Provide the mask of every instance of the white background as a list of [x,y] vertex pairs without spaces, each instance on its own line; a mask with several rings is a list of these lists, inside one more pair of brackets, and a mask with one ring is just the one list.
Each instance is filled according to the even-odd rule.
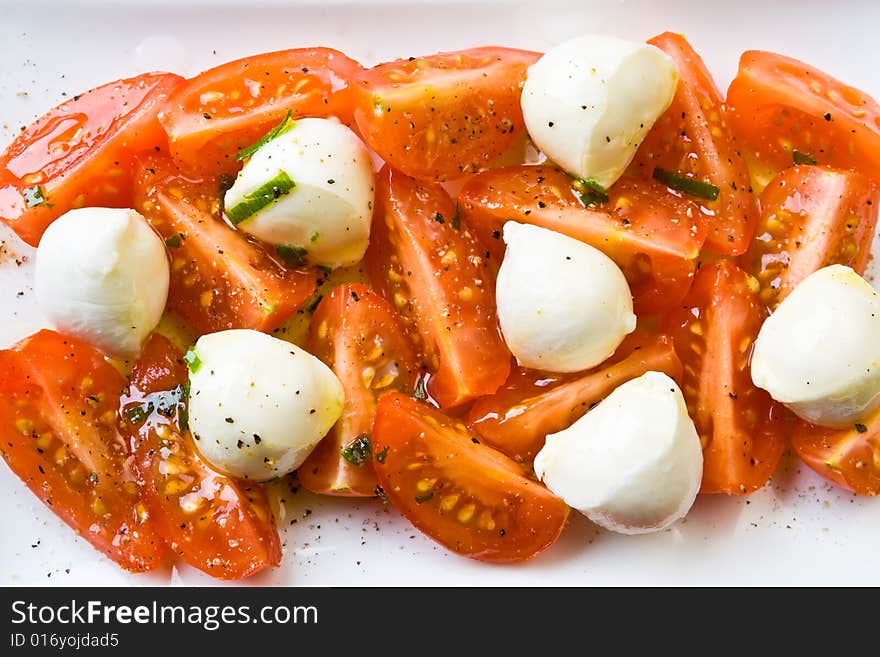
[[[67,96],[115,78],[161,67],[186,75],[245,54],[292,47],[327,45],[344,51],[368,65],[389,58],[489,44],[545,49],[570,36],[593,30],[641,40],[668,29],[686,33],[724,89],[734,73],[739,53],[748,48],[771,49],[799,57],[875,95],[880,95],[876,33],[880,20],[880,3],[811,1],[659,2],[568,2],[416,3],[240,1],[111,2],[107,1],[11,2],[0,0],[0,148],[8,142],[19,128]],[[625,538],[597,530],[577,515],[558,543],[533,561],[519,566],[491,566],[456,557],[430,542],[380,502],[321,499],[306,493],[277,495],[285,554],[282,568],[248,580],[254,584],[361,585],[482,584],[505,585],[708,584],[879,584],[880,499],[861,499],[832,487],[787,456],[771,485],[748,499],[701,497],[684,523],[657,535]],[[118,585],[176,583],[209,584],[211,579],[189,568],[143,576],[129,576],[94,551],[43,507],[4,466],[0,466],[0,584]],[[11,344],[40,325],[28,284],[30,261],[16,267],[15,259],[31,252],[0,228],[0,346]]]

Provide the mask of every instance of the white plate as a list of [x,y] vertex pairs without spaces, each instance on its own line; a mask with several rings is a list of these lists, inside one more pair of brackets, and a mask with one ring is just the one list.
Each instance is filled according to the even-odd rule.
[[[770,49],[799,57],[867,91],[880,94],[876,39],[880,2],[839,3],[759,1],[566,2],[420,3],[237,1],[118,2],[114,1],[4,2],[0,42],[0,146],[11,140],[18,128],[66,97],[106,81],[150,69],[163,68],[187,75],[245,54],[297,46],[324,45],[340,49],[367,64],[391,58],[491,43],[541,49],[581,32],[598,31],[641,40],[667,29],[685,32],[725,88],[735,70],[739,53],[748,48]],[[788,456],[770,486],[747,499],[702,496],[684,523],[654,536],[622,537],[594,529],[584,518],[575,516],[557,544],[528,564],[504,567],[481,564],[452,555],[419,534],[393,510],[374,500],[360,503],[316,497],[302,491],[284,496],[280,509],[285,554],[282,568],[249,580],[253,584],[358,585],[858,584],[880,584],[880,570],[873,566],[880,541],[880,500],[858,498],[829,485]],[[208,584],[213,580],[189,568],[145,576],[127,575],[81,540],[31,495],[6,467],[0,466],[0,584],[128,585],[165,583]],[[16,260],[33,252],[3,230],[6,255],[0,255],[0,346],[8,345],[41,325],[29,287],[30,261],[16,267]]]

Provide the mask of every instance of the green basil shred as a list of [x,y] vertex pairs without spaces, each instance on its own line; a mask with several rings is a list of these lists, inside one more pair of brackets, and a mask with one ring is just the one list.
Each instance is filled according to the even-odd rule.
[[187,365],[190,372],[194,374],[197,373],[200,368],[202,363],[199,357],[193,348],[190,348],[185,354],[183,358]]
[[817,160],[810,155],[797,150],[793,150],[792,154],[793,158],[793,162],[797,165],[815,165],[818,163]]
[[362,434],[342,449],[341,454],[346,461],[356,466],[360,466],[372,457],[372,444],[370,438],[367,434]]
[[717,200],[719,193],[719,188],[715,185],[681,175],[677,173],[657,167],[653,172],[653,178],[662,184],[671,189],[699,198],[712,201]]
[[280,245],[276,247],[276,252],[286,265],[293,267],[299,267],[305,265],[305,259],[309,252],[305,248],[289,245]]
[[182,241],[180,233],[168,237],[165,241],[165,245],[171,248],[180,248]]
[[606,203],[610,200],[604,187],[594,180],[577,178],[574,186],[585,206],[596,205]]
[[285,171],[280,171],[274,178],[244,196],[243,200],[232,207],[226,209],[227,216],[235,226],[250,217],[257,212],[273,203],[279,198],[289,193],[295,186],[294,182]]
[[387,446],[380,451],[376,453],[375,458],[378,463],[384,464],[388,453],[390,448]]
[[253,144],[239,151],[237,155],[237,160],[241,161],[250,157],[255,153],[263,146],[294,127],[295,123],[291,121],[291,113],[289,109],[287,113],[282,121],[268,132],[259,140]]

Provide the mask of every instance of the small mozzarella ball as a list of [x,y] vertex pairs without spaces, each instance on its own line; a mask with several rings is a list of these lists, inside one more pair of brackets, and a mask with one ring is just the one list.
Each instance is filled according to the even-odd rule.
[[600,251],[582,242],[548,229],[507,221],[503,234],[507,247],[496,282],[496,296],[499,321],[506,343],[521,365],[530,368],[559,372],[576,372],[595,366],[611,356],[626,335],[635,330],[636,322],[630,289],[622,273],[615,263]]
[[806,278],[788,295],[764,323],[755,342],[751,366],[752,379],[755,385],[768,391],[773,399],[782,403],[803,419],[822,426],[843,428],[863,418],[880,404],[880,296],[870,285],[849,267],[833,265],[819,270]]
[[619,533],[636,534],[662,530],[683,517],[690,509],[700,488],[703,463],[701,444],[679,388],[671,378],[661,372],[649,372],[620,386],[594,408],[567,429],[547,436],[545,445],[535,458],[534,471],[549,489],[598,525]]
[[169,285],[169,266],[164,244],[140,214],[132,209],[89,208],[70,210],[54,221],[45,232],[37,250],[34,287],[41,311],[53,326],[60,331],[83,339],[109,355],[124,358],[136,356],[146,338],[159,322],[165,308]]
[[586,35],[562,43],[551,50],[529,68],[521,99],[523,114],[528,133],[537,146],[551,159],[571,174],[584,179],[592,179],[606,188],[617,180],[633,158],[638,147],[653,124],[672,102],[678,81],[678,73],[674,61],[661,50],[651,45],[627,41],[608,36]]
[[215,468],[232,476],[262,481],[285,475],[298,467],[341,416],[344,399],[343,387],[333,372],[317,358],[295,345],[254,330],[228,330],[202,336],[196,343],[190,365],[189,423],[199,452]]
[[361,140],[347,127],[331,119],[309,118],[295,121],[292,126],[258,149],[243,167],[234,184],[227,192],[224,200],[227,213],[231,218],[237,205],[252,202],[248,197],[284,172],[293,183],[294,187],[238,223],[238,228],[272,245],[291,247],[304,254],[304,259],[312,264],[333,267],[353,265],[362,259],[368,245],[374,193],[374,176],[371,157]]

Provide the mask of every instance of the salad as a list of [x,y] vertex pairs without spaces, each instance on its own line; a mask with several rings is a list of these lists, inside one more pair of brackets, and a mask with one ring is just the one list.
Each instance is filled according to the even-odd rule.
[[279,564],[284,555],[266,483],[291,476],[315,494],[379,498],[453,553],[494,563],[526,561],[557,541],[573,508],[607,530],[629,534],[664,530],[686,516],[698,494],[749,495],[770,481],[787,446],[820,475],[855,494],[880,492],[880,297],[863,278],[877,221],[880,168],[880,108],[873,99],[804,63],[770,52],[746,51],[725,97],[683,35],[664,33],[642,44],[596,34],[575,38],[542,53],[493,46],[408,58],[368,68],[330,48],[292,49],[229,62],[186,80],[171,73],[145,73],[76,95],[26,128],[0,156],[0,218],[37,251],[33,288],[49,327],[0,352],[0,454],[35,495],[98,550],[127,570],[142,573],[179,560],[220,579],[240,579]]

